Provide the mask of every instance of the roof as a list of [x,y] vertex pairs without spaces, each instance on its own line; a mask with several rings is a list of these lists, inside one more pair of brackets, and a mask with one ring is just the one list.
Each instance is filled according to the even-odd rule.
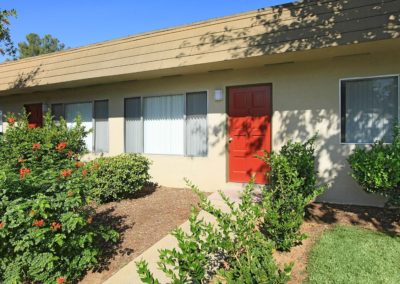
[[319,0],[306,0],[306,1],[291,3],[172,28],[145,33],[54,53],[0,64],[0,93],[12,90],[25,89],[30,87],[56,84],[64,82],[138,74],[155,70],[169,70],[180,67],[284,53],[396,38],[400,38],[400,0],[339,0],[335,1]]

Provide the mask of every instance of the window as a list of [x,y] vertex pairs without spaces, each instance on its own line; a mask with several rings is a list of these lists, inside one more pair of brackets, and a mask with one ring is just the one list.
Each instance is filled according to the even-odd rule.
[[141,107],[141,100],[140,96],[135,98],[125,99],[125,152],[136,153],[143,153],[143,137]]
[[109,115],[108,110],[108,100],[102,100],[102,101],[74,103],[62,104],[52,104],[51,109],[54,120],[58,121],[61,117],[65,118],[68,127],[71,127],[74,123],[76,116],[80,115],[82,123],[86,130],[94,129],[94,132],[90,132],[85,138],[86,147],[89,151],[102,152],[108,152],[109,146],[108,119]]
[[94,101],[94,133],[95,137],[94,146],[94,152],[109,152],[109,133],[108,116],[109,118],[108,102],[106,99],[101,101]]
[[386,142],[392,142],[392,132],[393,124],[398,121],[399,105],[398,99],[399,89],[398,76],[381,77],[343,80],[341,82],[341,143],[372,143],[377,140],[382,140]]
[[134,152],[150,154],[165,154],[174,155],[203,156],[207,155],[207,92],[197,92],[184,95],[175,95],[125,99],[125,148],[126,152]]
[[54,120],[59,121],[61,117],[65,116],[64,115],[64,111],[63,104],[53,104],[51,107],[51,114],[53,115],[54,119]]
[[201,92],[197,93],[188,93],[186,100],[186,154],[189,156],[207,156],[207,100],[206,93]]
[[[75,122],[75,118],[80,114],[81,121],[86,130],[89,130],[93,128],[93,124],[92,121],[93,117],[92,112],[92,103],[80,103],[64,104],[65,119],[68,127],[72,127]],[[85,139],[86,146],[89,151],[93,150],[93,132],[89,132]]]

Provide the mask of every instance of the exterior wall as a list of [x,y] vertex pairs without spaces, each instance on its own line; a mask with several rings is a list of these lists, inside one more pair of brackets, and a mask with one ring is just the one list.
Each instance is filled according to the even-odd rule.
[[187,177],[205,191],[214,191],[227,187],[227,174],[226,99],[217,103],[213,98],[214,89],[224,89],[229,86],[269,83],[273,83],[273,101],[272,144],[274,150],[279,150],[281,146],[291,138],[298,139],[306,139],[318,132],[320,136],[317,152],[318,164],[321,180],[332,186],[319,200],[337,203],[345,203],[365,205],[383,205],[383,199],[363,192],[350,177],[346,158],[355,145],[340,144],[339,89],[339,80],[343,78],[395,74],[400,74],[400,51],[390,53],[356,56],[280,65],[258,68],[216,72],[196,75],[121,83],[110,85],[104,85],[75,89],[67,89],[49,92],[18,95],[0,98],[0,110],[18,112],[23,104],[39,102],[47,103],[87,101],[97,99],[109,99],[110,155],[115,155],[124,152],[124,98],[143,96],[177,94],[188,91],[209,90],[208,126],[209,130],[209,152],[207,157],[190,157],[155,155],[148,155],[153,162],[151,170],[154,181],[166,186],[184,187],[183,177]]

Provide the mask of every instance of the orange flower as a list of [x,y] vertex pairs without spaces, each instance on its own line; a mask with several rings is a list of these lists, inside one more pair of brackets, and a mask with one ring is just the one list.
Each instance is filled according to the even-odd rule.
[[90,224],[93,222],[93,217],[91,216],[90,215],[87,219],[87,223]]
[[36,127],[36,125],[34,124],[28,124],[28,128],[31,129],[37,128]]
[[60,151],[66,148],[67,144],[66,142],[61,142],[54,148],[58,151]]
[[79,168],[85,165],[84,164],[84,163],[80,161],[77,161],[75,164],[76,167]]
[[42,227],[44,224],[44,220],[42,219],[40,220],[35,220],[32,226]]
[[70,191],[68,191],[67,194],[68,197],[70,197],[74,196],[74,192]]
[[5,226],[5,222],[0,222],[0,229],[3,229]]
[[70,169],[65,169],[61,171],[61,176],[66,177],[70,176],[72,174],[72,170]]
[[16,119],[12,117],[9,117],[7,121],[10,125],[13,125],[16,121]]
[[63,277],[58,277],[57,280],[57,284],[61,284],[65,282],[65,278]]
[[40,149],[41,148],[41,144],[39,143],[34,143],[32,146],[33,149]]
[[54,222],[51,224],[51,229],[55,231],[61,229],[62,225],[60,223]]
[[87,170],[82,170],[82,174],[83,176],[87,176],[88,172]]
[[20,171],[20,177],[22,180],[25,176],[27,174],[31,172],[31,170],[27,168],[21,168]]

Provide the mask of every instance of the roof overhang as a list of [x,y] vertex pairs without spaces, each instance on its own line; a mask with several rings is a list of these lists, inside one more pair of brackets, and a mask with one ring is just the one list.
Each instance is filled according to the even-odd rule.
[[18,93],[101,84],[132,80],[137,80],[229,69],[245,68],[263,65],[363,54],[398,49],[400,34],[400,0],[380,0],[322,1],[307,1],[278,6],[242,14],[134,36],[41,56],[0,64],[0,95],[8,95]]

